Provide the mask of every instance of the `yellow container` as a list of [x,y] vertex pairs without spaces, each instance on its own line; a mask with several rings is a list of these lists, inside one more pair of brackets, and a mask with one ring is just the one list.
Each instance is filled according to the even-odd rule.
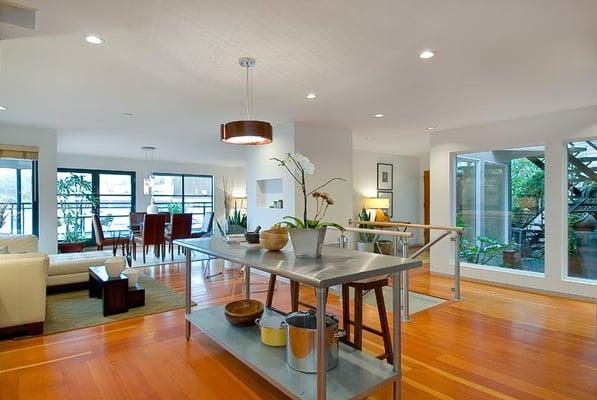
[[284,318],[275,316],[266,317],[264,318],[258,319],[254,322],[260,327],[261,337],[261,342],[269,346],[277,347],[281,347],[286,345],[286,328]]

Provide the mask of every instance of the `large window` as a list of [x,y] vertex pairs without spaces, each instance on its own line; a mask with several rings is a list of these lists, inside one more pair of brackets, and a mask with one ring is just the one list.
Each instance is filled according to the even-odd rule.
[[176,174],[154,173],[155,180],[152,192],[154,200],[160,211],[193,213],[193,229],[200,229],[203,222],[203,218],[206,212],[213,212],[214,207],[213,190],[213,176],[205,175],[196,175]]
[[7,234],[38,234],[38,215],[37,198],[36,194],[37,190],[37,161],[21,159],[0,158],[0,233]]
[[92,217],[95,213],[99,214],[105,236],[113,236],[126,234],[128,228],[130,211],[134,211],[135,199],[135,172],[130,172],[99,170],[59,169],[57,176],[58,206],[58,240],[73,240],[77,238],[88,241],[93,239]]
[[568,166],[568,276],[572,277],[597,280],[597,159],[597,139],[571,142],[567,144]]
[[545,235],[544,202],[544,147],[532,147],[462,154],[456,156],[456,208],[455,212],[457,225],[466,229],[462,240],[460,257],[462,261],[480,265],[499,267],[538,272],[544,272]]

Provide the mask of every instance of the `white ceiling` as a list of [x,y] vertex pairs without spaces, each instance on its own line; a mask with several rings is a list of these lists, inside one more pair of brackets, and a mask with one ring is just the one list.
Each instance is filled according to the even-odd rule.
[[[44,1],[18,0],[22,4],[39,8],[37,32],[0,23],[1,50],[0,103],[10,108],[0,114],[0,121],[59,128],[59,152],[143,158],[142,145],[158,146],[155,158],[227,165],[244,164],[244,148],[219,143],[219,123],[243,117],[242,74],[236,59],[247,54],[258,59],[254,75],[256,117],[276,123],[305,120],[352,130],[356,148],[419,156],[428,150],[427,126],[434,125],[440,130],[516,117],[597,104],[597,0],[399,0],[377,1],[347,0],[306,1],[286,0],[214,0],[204,1],[160,0]],[[87,33],[98,34],[106,43],[92,47],[82,40]],[[429,47],[439,51],[433,60],[419,60],[418,51]],[[320,94],[314,102],[304,98],[310,90]],[[386,118],[376,119],[371,115],[382,112]],[[122,117],[123,112],[135,113],[133,118]]]

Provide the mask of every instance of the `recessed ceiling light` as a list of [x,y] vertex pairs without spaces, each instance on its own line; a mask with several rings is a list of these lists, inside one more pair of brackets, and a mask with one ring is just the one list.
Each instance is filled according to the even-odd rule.
[[121,114],[124,117],[133,117],[134,115],[134,114],[129,112],[125,112]]
[[93,35],[87,35],[85,38],[86,42],[90,43],[91,44],[99,44],[103,43],[103,39],[97,36]]
[[375,138],[373,137],[367,137],[366,140],[370,142],[376,141],[375,140]]
[[319,96],[315,93],[310,93],[306,95],[306,98],[309,99],[315,99]]
[[380,113],[378,113],[373,116],[376,118],[383,118],[384,116],[384,114]]
[[430,126],[426,128],[428,131],[432,131],[436,129],[436,126]]
[[5,106],[0,106],[0,111],[6,111],[8,108]]
[[435,56],[435,51],[433,50],[425,50],[421,52],[420,51],[419,58],[422,59],[429,59]]

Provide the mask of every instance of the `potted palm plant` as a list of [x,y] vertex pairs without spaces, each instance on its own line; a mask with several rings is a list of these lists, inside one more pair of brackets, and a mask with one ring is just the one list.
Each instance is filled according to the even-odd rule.
[[93,194],[92,183],[84,179],[83,176],[71,173],[69,176],[57,180],[57,194],[58,206],[62,214],[62,224],[65,228],[64,239],[58,242],[59,251],[63,253],[79,252],[83,250],[85,246],[84,223],[84,209],[90,207],[95,208],[98,203],[98,198]]
[[[370,252],[374,252],[374,245],[380,236],[372,233],[359,233],[358,237],[357,246],[357,251]],[[366,211],[365,207],[361,207],[363,208],[357,218],[361,221],[370,221],[371,214]],[[358,226],[360,228],[366,229],[371,227],[368,225],[363,224]]]
[[[324,222],[323,219],[327,211],[329,206],[333,205],[334,201],[329,194],[319,191],[334,181],[346,181],[341,178],[332,178],[322,185],[321,185],[308,192],[306,185],[306,175],[313,175],[315,167],[308,158],[301,154],[297,153],[295,154],[287,153],[284,160],[277,158],[271,158],[271,160],[276,161],[278,165],[286,169],[300,187],[303,199],[303,212],[301,217],[291,216],[285,216],[280,224],[288,226],[294,252],[296,257],[315,258],[321,256],[321,250],[325,237],[326,230],[328,226],[332,226],[344,232],[344,227],[332,222]],[[308,218],[307,211],[307,205],[308,197],[312,197],[316,202],[316,209],[315,214],[312,218]]]

